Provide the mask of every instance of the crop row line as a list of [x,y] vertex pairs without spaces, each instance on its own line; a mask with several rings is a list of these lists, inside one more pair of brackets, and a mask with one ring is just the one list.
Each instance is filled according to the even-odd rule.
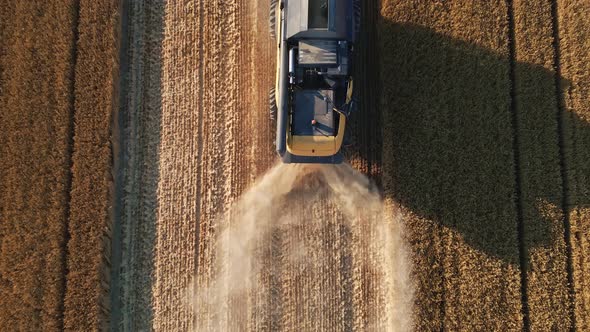
[[559,156],[559,161],[562,184],[561,209],[563,214],[564,230],[564,241],[566,245],[567,273],[568,287],[570,298],[569,312],[571,324],[571,331],[576,331],[575,296],[573,274],[572,246],[571,239],[571,226],[568,203],[569,199],[569,186],[568,175],[566,169],[567,162],[564,148],[565,144],[563,116],[564,118],[564,101],[561,89],[561,58],[557,0],[551,0],[551,9],[553,40],[553,48],[554,52],[553,57],[555,95],[557,108],[556,116],[557,120]]
[[516,70],[516,44],[514,14],[514,5],[513,0],[507,0],[507,13],[509,34],[508,39],[509,56],[510,106],[510,111],[512,118],[513,150],[514,162],[515,186],[515,201],[517,216],[517,234],[519,246],[519,256],[521,291],[521,300],[523,320],[523,331],[530,331],[530,317],[527,292],[528,288],[527,269],[527,250],[524,238],[524,225],[522,199],[522,176],[520,151],[519,128],[517,115],[516,84],[515,80]]

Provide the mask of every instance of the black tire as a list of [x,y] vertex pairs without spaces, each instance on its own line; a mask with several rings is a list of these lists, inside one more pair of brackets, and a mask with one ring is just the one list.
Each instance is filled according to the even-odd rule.
[[358,140],[355,134],[355,125],[351,123],[346,125],[342,144],[341,151],[346,159],[349,160],[352,158],[355,153],[355,151],[358,152]]
[[278,108],[276,104],[275,89],[276,88],[271,88],[269,94],[269,107],[270,117],[271,121],[276,121],[277,112]]
[[272,38],[276,40],[276,11],[278,3],[278,0],[270,0],[269,24],[269,32]]
[[354,124],[360,115],[356,114],[359,110],[360,106],[357,92],[353,92],[353,96],[349,104],[347,118],[352,118],[351,122],[347,121],[347,126],[346,124],[343,142],[343,147],[347,150],[351,150],[357,143],[357,138],[354,136],[353,131]]
[[358,112],[359,106],[359,101],[358,94],[357,94],[353,92],[353,96],[351,101],[350,104],[350,108],[349,110],[350,114],[354,114],[354,113]]
[[345,105],[344,110],[343,108],[344,113],[347,117],[352,115],[358,111],[360,105],[359,104],[359,99],[356,90],[352,93],[352,97],[349,103]]

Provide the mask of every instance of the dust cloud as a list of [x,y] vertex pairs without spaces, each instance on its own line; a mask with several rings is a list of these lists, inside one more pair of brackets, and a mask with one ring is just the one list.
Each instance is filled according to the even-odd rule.
[[408,331],[412,329],[413,290],[411,286],[408,250],[402,238],[402,224],[400,215],[384,203],[374,185],[363,175],[348,165],[296,165],[278,164],[240,198],[216,223],[216,243],[211,244],[211,267],[202,269],[189,289],[187,299],[195,314],[195,331],[253,330],[339,330],[351,328],[355,330]]

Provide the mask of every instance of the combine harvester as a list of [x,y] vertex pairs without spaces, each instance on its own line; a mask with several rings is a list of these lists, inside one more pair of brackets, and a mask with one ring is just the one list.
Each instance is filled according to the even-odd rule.
[[270,17],[270,33],[277,42],[277,67],[276,84],[270,93],[270,106],[271,118],[276,118],[276,150],[284,163],[308,163],[337,164],[343,161],[341,149],[345,135],[347,118],[356,107],[353,98],[353,80],[351,74],[353,47],[360,25],[360,0],[271,0]]

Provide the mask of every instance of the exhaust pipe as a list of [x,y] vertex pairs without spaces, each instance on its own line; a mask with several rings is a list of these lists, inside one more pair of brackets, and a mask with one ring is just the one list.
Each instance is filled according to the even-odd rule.
[[296,52],[298,51],[297,47],[294,47],[289,50],[289,80],[290,84],[295,84],[295,71],[296,63],[295,65],[296,57]]
[[281,63],[279,73],[279,92],[280,96],[277,115],[276,151],[282,157],[286,151],[286,135],[288,116],[288,82],[289,76],[287,70],[289,70],[289,57],[286,28],[286,22],[287,0],[283,0],[283,3],[281,15],[281,28],[280,59]]

